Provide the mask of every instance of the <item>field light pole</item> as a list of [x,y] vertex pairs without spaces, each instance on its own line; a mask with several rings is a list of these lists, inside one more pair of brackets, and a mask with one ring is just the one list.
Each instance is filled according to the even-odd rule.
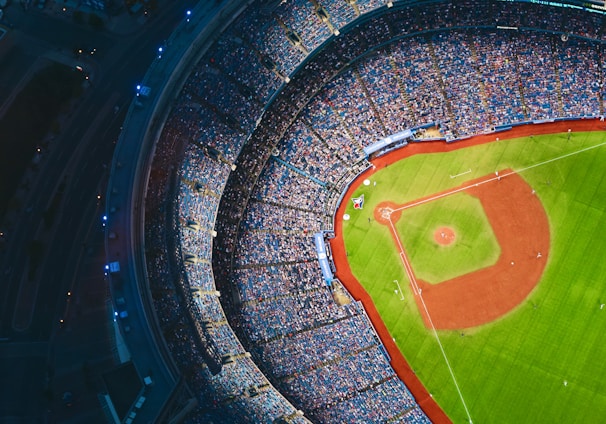
[[393,280],[394,284],[395,282],[401,295],[400,300],[404,300],[404,296],[399,284],[399,281],[397,280]]

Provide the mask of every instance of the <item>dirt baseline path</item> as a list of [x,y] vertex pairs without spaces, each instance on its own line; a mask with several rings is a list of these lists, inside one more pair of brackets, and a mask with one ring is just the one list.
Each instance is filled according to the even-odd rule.
[[[362,302],[382,342],[391,356],[391,364],[399,378],[405,383],[422,409],[434,423],[447,423],[452,422],[441,408],[433,399],[409,365],[403,356],[382,320],[371,298],[353,275],[349,266],[344,246],[342,228],[342,218],[348,202],[343,202],[336,208],[334,225],[335,237],[330,243],[333,254],[333,259],[337,270],[336,275],[355,299]],[[441,141],[437,142],[431,142],[413,143],[401,149],[389,153],[372,161],[374,167],[360,174],[356,180],[352,182],[344,195],[343,199],[349,199],[365,178],[371,177],[373,173],[384,167],[401,159],[422,153],[445,152],[457,149],[496,141],[497,137],[502,140],[533,135],[562,133],[570,129],[575,132],[584,131],[606,131],[606,123],[594,118],[574,121],[567,121],[539,124],[531,124],[515,127],[508,131],[495,134],[481,135],[450,144]]]
[[[492,175],[469,181],[460,187],[436,195],[452,192],[462,192],[478,198],[490,223],[501,249],[501,253],[496,264],[437,284],[430,284],[411,275],[421,292],[420,296],[415,294],[415,300],[427,328],[445,329],[449,330],[469,328],[490,322],[506,314],[523,302],[538,283],[546,265],[550,245],[549,224],[544,208],[530,186],[516,173],[511,170],[506,170],[499,172],[503,177],[496,178]],[[391,231],[396,243],[397,249],[399,236]],[[394,223],[399,219],[400,213],[390,220]],[[406,240],[400,240],[406,249]],[[425,307],[431,317],[430,323]],[[399,205],[400,210],[407,205]],[[425,305],[421,305],[421,295]],[[376,209],[383,208],[381,203]]]

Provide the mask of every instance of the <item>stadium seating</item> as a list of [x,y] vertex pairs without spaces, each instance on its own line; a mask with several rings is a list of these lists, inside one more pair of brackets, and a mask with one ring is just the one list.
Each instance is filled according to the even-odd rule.
[[[153,169],[180,168],[175,189],[161,171],[152,174],[148,196],[156,211],[149,211],[145,229],[149,246],[148,270],[158,313],[170,348],[200,394],[201,404],[210,397],[212,406],[226,411],[235,420],[266,423],[279,418],[303,422],[306,416],[317,422],[428,422],[405,385],[397,377],[361,305],[354,301],[344,306],[336,303],[316,263],[312,234],[331,229],[332,213],[340,192],[354,175],[369,165],[362,149],[385,136],[413,127],[436,123],[445,141],[489,131],[495,126],[536,120],[603,115],[605,60],[600,42],[604,37],[600,17],[571,10],[527,3],[480,1],[448,1],[406,6],[395,1],[393,11],[381,0],[313,1],[294,0],[271,7],[253,3],[218,39],[192,70],[161,135]],[[170,227],[162,214],[175,193],[178,205]],[[222,363],[221,371],[213,376],[208,357]],[[522,28],[516,31],[496,29],[496,25]],[[191,325],[190,316],[200,321],[200,326]],[[178,247],[166,241],[175,238]]]

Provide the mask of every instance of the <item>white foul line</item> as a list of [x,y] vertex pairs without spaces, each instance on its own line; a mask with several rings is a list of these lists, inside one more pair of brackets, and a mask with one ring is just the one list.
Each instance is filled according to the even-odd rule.
[[419,288],[410,263],[408,259],[403,246],[391,218],[391,212],[388,218],[388,220],[393,234],[398,245],[400,257],[411,285],[414,294],[418,296],[422,304],[430,325],[446,364],[452,379],[462,403],[470,423],[471,424],[472,422],[471,416],[459,386],[453,370],[448,359],[435,327],[423,298],[421,289]]

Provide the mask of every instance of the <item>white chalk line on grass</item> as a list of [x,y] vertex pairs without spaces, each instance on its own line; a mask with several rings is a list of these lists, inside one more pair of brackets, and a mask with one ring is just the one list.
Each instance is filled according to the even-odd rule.
[[391,217],[388,218],[392,233],[395,234],[396,241],[398,245],[400,258],[404,265],[406,273],[413,289],[413,293],[416,295],[420,293],[419,290],[412,268],[409,262],[402,244],[391,219]]
[[471,167],[469,170],[458,174],[452,175],[450,175],[450,178],[453,179],[458,177],[472,172],[472,171]]
[[394,235],[400,251],[399,253],[414,294],[418,296],[421,301],[424,310],[430,324],[431,328],[439,347],[448,369],[467,416],[470,424],[472,421],[471,416],[459,386],[453,370],[448,359],[442,344],[423,298],[421,289],[419,288],[410,263],[407,257],[406,253],[390,216],[389,215],[388,220],[390,224],[391,230]]
[[474,184],[469,185],[457,188],[408,204],[392,210],[392,212],[401,211],[407,209],[426,203],[445,197],[464,191],[472,187],[482,185],[491,182],[499,180],[504,177],[515,174],[519,174],[534,168],[541,166],[572,156],[600,147],[605,146],[606,142],[591,146],[553,158],[522,168],[494,176],[485,180],[479,181]]

